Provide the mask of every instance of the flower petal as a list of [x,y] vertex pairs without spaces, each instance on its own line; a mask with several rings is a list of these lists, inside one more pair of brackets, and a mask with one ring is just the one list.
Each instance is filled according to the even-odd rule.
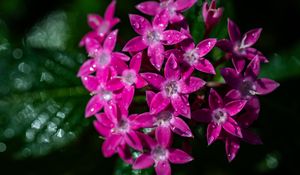
[[82,77],[81,78],[82,82],[84,86],[89,92],[93,92],[97,90],[99,83],[98,79],[96,77],[92,76],[84,76]]
[[228,161],[230,162],[236,157],[236,153],[237,154],[240,147],[240,141],[236,138],[232,137],[228,137],[225,142],[226,142],[226,146],[225,147]]
[[125,140],[128,145],[133,148],[137,150],[142,151],[143,147],[142,148],[142,144],[139,137],[138,136],[135,131],[132,131],[128,132],[125,136]]
[[145,18],[139,15],[131,14],[130,13],[129,17],[131,25],[135,31],[137,33],[141,35],[143,35],[152,28],[151,23]]
[[155,136],[157,141],[159,145],[165,148],[168,148],[170,146],[172,137],[170,128],[168,127],[162,126],[160,126],[156,128],[155,132]]
[[117,38],[118,30],[115,30],[113,31],[108,35],[104,41],[103,48],[111,52],[114,50],[116,43]]
[[193,135],[189,127],[181,118],[177,117],[173,117],[170,122],[171,126],[171,130],[175,133],[183,137],[193,137]]
[[198,0],[177,0],[174,4],[175,7],[177,11],[184,11],[192,7],[197,1]]
[[240,92],[240,91],[233,89],[231,90],[225,95],[224,99],[224,103],[226,103],[236,100],[240,100],[242,97],[241,93]]
[[114,78],[110,80],[109,80],[106,85],[106,89],[110,91],[114,91],[122,89],[124,86],[124,84],[121,78]]
[[91,74],[96,71],[97,67],[96,63],[95,65],[95,61],[94,59],[90,59],[86,61],[85,61],[80,68],[78,73],[77,74],[78,77],[83,76],[85,76]]
[[235,42],[240,41],[241,37],[240,31],[238,27],[232,20],[228,19],[228,30],[229,36],[232,42]]
[[91,28],[95,30],[99,27],[103,20],[102,17],[96,14],[89,14],[88,17],[88,24]]
[[100,95],[96,95],[92,97],[89,101],[86,107],[85,112],[85,117],[89,117],[95,114],[100,111],[103,107],[103,103],[100,97],[98,96]]
[[152,91],[146,91],[146,101],[149,107],[150,107],[151,102],[153,98],[155,95],[156,94]]
[[206,83],[205,81],[199,78],[195,77],[191,77],[189,78],[184,80],[180,80],[179,83],[180,93],[187,94],[193,93],[194,92],[198,90],[203,87]]
[[208,54],[214,47],[217,42],[217,39],[211,38],[207,39],[206,39],[202,41],[196,46],[197,50],[197,52],[199,55],[199,57],[202,57]]
[[150,167],[154,164],[154,160],[153,160],[151,155],[146,153],[145,153],[141,155],[135,160],[135,162],[133,164],[132,168],[135,169],[145,169]]
[[262,31],[262,28],[256,28],[258,29],[254,29],[247,32],[244,36],[242,40],[241,47],[241,48],[245,48],[250,47],[256,43],[259,38]]
[[130,57],[123,53],[119,52],[114,52],[111,54],[113,58],[125,61],[129,61],[130,59]]
[[198,109],[200,110],[193,111],[192,114],[192,119],[193,119],[199,122],[207,123],[211,122],[212,118],[211,115],[211,111],[208,109]]
[[216,45],[218,47],[225,52],[232,52],[233,46],[232,42],[230,40],[224,39],[222,39],[218,41]]
[[175,30],[166,30],[168,31],[164,31],[163,34],[163,44],[166,45],[173,45],[178,43],[182,41],[187,38],[187,36],[180,32]]
[[232,59],[232,62],[234,66],[236,71],[238,72],[236,73],[241,73],[243,70],[245,66],[246,62],[244,58],[234,56]]
[[146,80],[144,80],[139,74],[135,76],[137,76],[137,79],[135,83],[137,89],[142,88],[146,86],[147,86],[148,82],[147,84]]
[[238,89],[240,83],[242,79],[242,78],[234,69],[230,68],[224,68],[222,69],[221,70],[221,74],[225,80],[225,81],[229,86],[233,88]]
[[111,136],[106,138],[106,139],[102,145],[102,150],[104,157],[111,157],[117,150],[118,145],[120,144],[123,139],[122,138],[120,135],[111,135]]
[[191,116],[190,105],[188,101],[188,97],[186,96],[180,95],[176,95],[178,96],[172,97],[171,101],[172,105],[174,108],[176,113],[177,113],[187,118],[191,118]]
[[159,175],[171,175],[171,168],[169,163],[166,159],[166,161],[159,161],[155,167],[156,174]]
[[246,52],[245,55],[249,60],[251,60],[257,55],[259,56],[259,60],[264,63],[268,63],[269,62],[268,60],[261,52],[254,48],[246,48],[245,51]]
[[249,144],[258,145],[262,144],[263,143],[260,137],[254,132],[248,129],[242,129],[243,140],[249,143]]
[[144,41],[142,36],[138,36],[136,37],[135,37],[127,42],[123,49],[124,52],[138,52],[143,50],[147,48],[148,46]]
[[149,128],[153,127],[154,121],[154,116],[147,112],[148,113],[144,113],[136,116],[132,122],[131,120],[131,124],[134,129],[145,128]]
[[270,93],[275,90],[275,89],[279,87],[280,84],[273,80],[265,78],[260,78],[262,79],[258,79],[255,84],[256,88],[256,92],[260,95],[265,95]]
[[105,19],[111,21],[109,20],[113,20],[116,6],[116,0],[112,0],[112,1],[107,8],[105,12],[104,17]]
[[164,60],[164,54],[163,56],[164,51],[164,47],[161,43],[157,43],[157,44],[150,45],[148,49],[148,52],[147,53],[150,58],[150,61],[153,66],[158,70],[160,70],[163,64]]
[[134,96],[135,88],[133,86],[129,86],[125,88],[124,89],[120,95],[119,97],[120,99],[120,104],[124,106],[127,110],[132,102]]
[[223,107],[224,103],[223,105],[223,100],[217,92],[216,90],[215,92],[215,90],[211,88],[209,96],[209,105],[211,109],[215,109]]
[[173,79],[178,80],[180,77],[180,71],[179,67],[180,68],[178,64],[174,55],[172,53],[171,55],[168,59],[165,66],[164,72],[164,76],[168,79]]
[[108,137],[110,133],[111,129],[112,128],[108,128],[103,125],[99,122],[98,121],[94,121],[93,123],[94,127],[96,130],[101,136]]
[[245,71],[245,76],[248,77],[253,77],[251,78],[256,79],[258,77],[260,70],[260,62],[259,57],[257,54],[249,64],[247,67],[247,69]]
[[194,67],[198,70],[205,73],[211,74],[215,74],[215,70],[213,65],[206,59],[200,59],[202,60],[198,60],[198,62],[194,64]]
[[193,160],[193,159],[190,155],[183,151],[179,149],[173,149],[168,153],[170,153],[169,156],[169,161],[174,164],[184,164],[189,162]]
[[126,163],[128,164],[132,164],[133,162],[132,156],[131,152],[129,148],[126,144],[121,144],[121,145],[117,147],[118,154],[121,159]]
[[150,105],[150,111],[152,114],[156,114],[160,112],[166,108],[170,103],[170,99],[164,96],[162,92],[160,92],[156,94],[153,98]]
[[208,145],[211,145],[219,136],[222,128],[221,125],[218,125],[214,123],[210,123],[207,128],[207,139]]
[[137,5],[136,8],[143,13],[151,16],[155,16],[160,8],[160,4],[158,2],[154,1],[145,1],[147,2],[143,2]]
[[244,107],[247,102],[247,100],[236,100],[231,102],[230,102],[226,104],[225,104],[224,108],[225,108],[227,113],[231,116],[233,116],[239,113]]
[[226,122],[222,125],[225,130],[226,131],[230,134],[232,134],[234,136],[241,138],[243,137],[240,126],[238,124],[235,120],[230,117],[228,117]]
[[132,69],[136,71],[137,74],[140,70],[141,65],[142,61],[142,52],[140,52],[138,53],[132,57],[132,58],[129,65],[130,69]]
[[153,18],[152,24],[153,28],[159,30],[159,31],[163,31],[167,28],[168,24],[168,16],[166,10],[164,10],[155,15],[154,20]]
[[160,88],[161,90],[162,84],[165,80],[165,78],[158,74],[152,73],[141,73],[141,75],[150,85],[159,90]]

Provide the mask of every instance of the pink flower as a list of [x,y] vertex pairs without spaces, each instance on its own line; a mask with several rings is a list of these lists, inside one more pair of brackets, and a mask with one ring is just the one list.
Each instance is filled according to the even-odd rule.
[[115,71],[121,72],[127,67],[124,61],[128,61],[129,57],[126,55],[122,53],[118,52],[113,52],[114,49],[116,44],[118,30],[115,30],[108,35],[103,44],[103,48],[101,45],[98,41],[94,39],[90,39],[90,40],[86,42],[86,45],[89,56],[93,58],[88,60],[80,67],[80,69],[77,75],[78,76],[85,76],[90,74],[96,71],[97,70],[102,71],[112,66],[117,70]]
[[160,70],[164,60],[164,55],[163,57],[164,49],[164,45],[173,45],[178,43],[187,38],[185,35],[178,31],[174,30],[165,30],[168,24],[167,17],[162,13],[158,13],[160,14],[156,15],[151,24],[148,20],[141,16],[137,15],[130,15],[130,21],[133,28],[137,33],[141,35],[134,38],[127,42],[127,43],[123,49],[123,51],[132,52],[138,52],[148,48],[148,52],[147,53],[153,66]]
[[150,152],[145,152],[140,155],[134,162],[133,165],[133,169],[143,169],[151,167],[154,163],[155,170],[157,175],[171,175],[171,171],[170,162],[174,164],[184,164],[189,162],[193,160],[193,158],[189,155],[183,151],[179,149],[170,148],[171,143],[171,139],[170,135],[156,134],[156,141],[149,137],[145,136],[148,144],[150,148]]
[[151,118],[144,118],[148,116],[141,116],[136,114],[128,115],[128,111],[124,108],[117,105],[112,105],[106,113],[96,114],[97,119],[94,123],[94,125],[99,134],[106,138],[102,146],[102,151],[105,157],[110,157],[118,151],[120,157],[124,159],[131,164],[132,159],[128,155],[127,151],[129,151],[127,145],[134,149],[141,151],[143,150],[142,144],[140,139],[138,135],[140,134],[138,129],[145,127],[150,127],[148,120],[151,120]]
[[243,108],[245,105],[247,101],[243,100],[237,100],[229,102],[228,102],[224,104],[223,100],[219,95],[214,89],[211,89],[209,97],[209,109],[201,109],[194,112],[193,113],[193,119],[194,119],[201,122],[208,123],[209,123],[207,130],[207,137],[208,143],[209,145],[215,141],[219,136],[221,132],[222,128],[227,132],[232,135],[242,138],[241,128],[238,124],[232,117],[239,113]]
[[137,5],[136,8],[143,13],[152,16],[154,16],[163,11],[166,13],[166,16],[171,23],[173,23],[181,21],[184,19],[184,16],[180,13],[192,7],[197,1],[195,0],[160,0],[160,3],[155,1],[149,1],[143,2]]
[[216,1],[214,0],[212,0],[210,6],[207,1],[203,3],[202,13],[206,29],[206,33],[210,33],[210,32],[217,23],[221,20],[223,13],[224,8],[216,8]]
[[245,58],[249,60],[251,60],[257,55],[259,56],[259,60],[265,63],[269,61],[262,55],[262,53],[252,47],[257,41],[259,39],[262,29],[260,28],[255,29],[251,30],[246,33],[241,37],[240,31],[238,27],[234,22],[229,19],[228,20],[228,31],[230,39],[230,40],[225,39],[218,41],[217,46],[221,48],[224,51],[228,53],[232,56],[232,60],[235,68],[238,73],[239,73],[244,69],[246,62],[245,63]]
[[255,56],[249,64],[246,70],[245,71],[244,75],[236,73],[237,72],[233,69],[229,68],[224,68],[220,71],[225,80],[228,85],[233,88],[237,90],[238,90],[239,94],[236,94],[235,96],[239,95],[242,98],[248,100],[252,98],[256,95],[263,95],[268,94],[275,90],[279,85],[280,84],[272,80],[266,78],[262,78],[258,79],[258,77],[260,70],[260,58],[259,56]]
[[100,42],[101,44],[105,37],[116,24],[119,23],[120,19],[114,17],[116,2],[116,0],[113,0],[109,5],[107,8],[103,18],[100,16],[96,14],[89,14],[88,17],[88,22],[89,26],[94,30],[85,35],[80,42],[80,46],[85,46],[87,41],[88,43],[90,39],[95,39],[99,42]]
[[151,86],[160,91],[160,92],[156,94],[151,102],[150,107],[150,112],[153,114],[159,113],[164,109],[171,103],[176,113],[177,113],[190,119],[190,106],[188,100],[189,94],[198,90],[203,87],[205,83],[202,79],[195,77],[190,77],[187,79],[180,79],[180,70],[178,64],[175,59],[174,55],[171,55],[166,64],[164,71],[164,77],[158,74],[152,73],[141,73],[142,76]]

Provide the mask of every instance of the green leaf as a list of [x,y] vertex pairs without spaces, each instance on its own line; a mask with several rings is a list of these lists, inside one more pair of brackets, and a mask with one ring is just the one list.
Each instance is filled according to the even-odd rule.
[[6,154],[10,157],[20,159],[28,157],[34,157],[46,155],[65,146],[70,143],[74,142],[80,135],[85,128],[89,125],[89,121],[84,118],[84,108],[89,96],[85,89],[82,86],[80,81],[76,76],[77,70],[83,59],[82,55],[78,54],[68,54],[59,51],[39,50],[35,50],[26,48],[7,49],[4,51],[0,52],[1,59],[0,74],[0,142],[7,147]]

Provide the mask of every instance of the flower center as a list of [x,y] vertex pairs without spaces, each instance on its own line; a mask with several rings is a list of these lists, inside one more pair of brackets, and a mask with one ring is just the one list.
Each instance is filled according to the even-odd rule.
[[137,79],[136,74],[136,72],[135,71],[130,69],[131,70],[127,70],[123,71],[122,76],[122,78],[123,82],[128,83],[126,84],[131,85],[135,83]]
[[157,116],[157,120],[155,124],[157,126],[168,126],[170,124],[170,120],[171,120],[173,116],[171,112],[169,111],[162,111],[164,112],[160,112]]
[[164,86],[164,88],[165,94],[169,97],[170,97],[177,94],[179,90],[179,89],[178,85],[176,81],[171,81],[167,82]]
[[255,95],[256,93],[256,87],[253,82],[252,80],[248,79],[244,79],[240,85],[240,91],[244,97],[248,98]]
[[98,34],[102,37],[108,32],[109,28],[109,22],[105,21],[98,27]]
[[199,57],[198,53],[195,51],[195,49],[194,49],[190,51],[189,51],[184,54],[184,62],[185,60],[188,64],[192,65],[196,63],[198,61]]
[[105,101],[110,101],[112,99],[113,93],[110,91],[102,90],[101,95],[102,99]]
[[97,58],[99,65],[103,68],[105,67],[110,63],[111,59],[111,58],[110,54],[109,54],[105,52],[101,52],[98,56]]
[[159,32],[155,31],[149,31],[146,36],[146,39],[149,44],[157,43],[158,42],[162,40],[162,36]]
[[112,129],[112,131],[114,134],[127,133],[129,130],[129,125],[127,121],[128,120],[122,119],[118,122],[118,123],[116,127]]
[[163,161],[167,159],[168,157],[169,152],[168,151],[167,149],[160,147],[162,146],[158,146],[154,148],[151,152],[151,154],[153,158],[155,161],[156,162]]
[[228,115],[226,111],[224,109],[218,108],[219,109],[215,109],[212,113],[212,118],[214,122],[218,124],[222,124],[226,122]]

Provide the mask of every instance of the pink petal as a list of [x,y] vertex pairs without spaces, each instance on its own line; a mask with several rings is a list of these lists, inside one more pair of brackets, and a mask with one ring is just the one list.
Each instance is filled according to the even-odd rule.
[[257,54],[259,57],[260,61],[264,63],[268,63],[269,62],[268,60],[261,52],[254,48],[246,48],[245,51],[246,52],[245,55],[249,60],[252,60]]
[[226,147],[225,145],[227,157],[229,162],[231,162],[235,157],[238,152],[238,151],[240,147],[240,141],[236,138],[230,137],[226,139]]
[[111,52],[114,50],[116,44],[117,38],[118,30],[115,30],[113,31],[108,35],[104,41],[103,48]]
[[143,35],[152,28],[151,23],[145,18],[139,15],[131,14],[130,13],[129,17],[131,25],[135,31],[137,33],[141,35]]
[[155,132],[155,136],[157,141],[159,145],[165,148],[168,148],[171,143],[172,136],[171,133],[172,135],[170,128],[168,127],[162,126],[160,126],[156,128]]
[[189,162],[193,160],[193,159],[190,155],[183,151],[179,149],[173,149],[168,153],[170,153],[169,156],[169,161],[174,164],[184,164]]
[[152,101],[153,97],[154,99],[155,93],[152,91],[146,91],[146,100],[149,107],[150,107],[150,105]]
[[182,72],[182,79],[184,79],[184,80],[189,78],[189,76],[190,78],[193,73],[195,69],[193,68],[195,67],[193,67],[189,65],[188,64],[187,68],[183,69]]
[[154,160],[152,158],[150,154],[145,153],[141,155],[135,160],[135,161],[132,167],[134,169],[145,169],[150,167],[154,164]]
[[109,136],[111,129],[112,128],[108,128],[104,126],[99,122],[98,121],[94,121],[93,124],[98,133],[102,136],[107,137]]
[[115,17],[114,16],[116,5],[116,0],[112,0],[112,1],[107,8],[105,12],[104,17],[106,20],[111,20]]
[[[186,52],[186,51],[190,51],[195,48],[195,44],[193,40],[194,39],[188,39],[184,40],[181,44],[182,50]],[[181,51],[177,49],[176,49],[175,51]],[[176,55],[175,52],[174,55]]]
[[185,117],[190,118],[191,118],[190,103],[189,105],[188,98],[186,96],[178,95],[174,97],[172,97],[171,101],[172,105],[177,113]]
[[154,1],[145,1],[147,2],[143,2],[137,5],[136,8],[143,13],[151,16],[155,16],[160,8],[160,4],[158,2]]
[[247,102],[247,100],[236,100],[231,102],[230,102],[226,104],[225,104],[224,108],[225,108],[227,113],[231,116],[233,116],[239,113],[244,107]]
[[251,61],[247,67],[246,71],[245,72],[245,76],[249,77],[253,77],[251,78],[256,79],[258,77],[260,70],[260,62],[259,57],[258,55],[254,57],[252,61]]
[[126,44],[123,49],[124,52],[138,52],[143,50],[147,48],[148,46],[144,41],[142,36],[139,36],[135,37],[126,43]]
[[177,0],[174,4],[177,11],[184,11],[192,7],[197,1],[198,0]]
[[197,50],[197,52],[199,55],[199,57],[202,57],[208,54],[214,47],[217,42],[217,40],[213,38],[208,38],[210,39],[206,39],[202,41],[196,46]]
[[152,86],[157,89],[161,89],[162,85],[162,84],[165,80],[165,78],[158,74],[152,73],[142,73],[141,76]]
[[113,123],[109,117],[104,113],[102,113],[94,115],[96,116],[98,122],[105,127],[110,128],[112,128],[114,124]]
[[125,140],[128,145],[133,148],[137,150],[142,151],[143,147],[142,148],[142,144],[138,136],[135,131],[131,131],[125,135]]
[[103,107],[103,103],[102,101],[98,95],[96,95],[92,97],[89,101],[86,107],[85,112],[85,116],[88,117],[89,117],[95,114],[100,111]]
[[93,76],[85,76],[81,77],[82,82],[84,86],[88,91],[89,89],[89,92],[93,92],[97,90],[99,83],[97,78]]
[[153,28],[159,30],[159,31],[163,31],[167,28],[168,24],[168,16],[165,10],[163,11],[159,12],[161,13],[156,14],[152,22],[152,24]]
[[135,88],[133,86],[129,86],[125,88],[124,89],[121,94],[121,96],[119,96],[120,100],[120,104],[123,105],[127,110],[132,102],[134,96]]
[[121,145],[117,147],[118,154],[121,159],[126,163],[128,164],[132,164],[133,162],[132,156],[131,152],[129,148],[126,144],[121,144]]
[[185,80],[181,80],[179,81],[180,93],[187,94],[193,93],[194,92],[202,88],[206,83],[206,82],[199,78],[195,77],[191,77]]
[[120,121],[121,115],[119,111],[117,110],[120,110],[116,107],[118,107],[115,103],[111,102],[108,103],[104,105],[104,110],[105,114],[109,120],[113,123],[114,123],[114,125],[118,124],[119,119]]
[[122,60],[114,58],[112,58],[111,63],[111,65],[115,71],[119,74],[122,74],[124,70],[128,69],[128,67],[126,63]]
[[248,127],[255,121],[256,121],[259,116],[260,108],[259,98],[255,97],[255,96],[248,100],[248,101],[244,108],[246,112],[238,116],[237,120],[240,125],[244,127]]
[[221,125],[218,125],[214,123],[210,123],[207,128],[207,139],[208,145],[211,145],[219,136],[222,128]]
[[257,28],[259,29],[254,29],[247,32],[244,36],[242,40],[241,47],[244,48],[250,47],[256,43],[259,38],[262,31],[262,28]]
[[106,89],[110,91],[114,91],[122,89],[124,86],[124,84],[121,78],[114,78],[110,80],[109,80],[107,84],[106,85]]
[[136,83],[135,84],[137,89],[142,88],[146,86],[147,86],[148,83],[138,74],[137,77]]
[[78,74],[77,73],[78,78],[80,76],[85,76],[91,74],[96,71],[97,67],[96,63],[95,65],[95,61],[94,59],[90,59],[86,61],[85,61],[80,68]]
[[273,80],[265,78],[260,78],[262,79],[258,79],[255,84],[256,88],[256,92],[260,95],[265,95],[270,93],[275,90],[275,89],[279,87],[280,84]]
[[232,60],[233,66],[234,64],[235,70],[238,72],[236,73],[240,73],[242,72],[244,68],[246,63],[244,58],[237,57],[233,57]]
[[222,125],[225,130],[226,131],[230,134],[232,134],[234,136],[242,138],[243,137],[242,134],[241,129],[237,122],[233,119],[230,117],[228,117],[226,122]]
[[173,117],[170,122],[171,126],[171,130],[175,133],[183,137],[193,137],[193,135],[189,127],[181,118],[177,117]]
[[224,102],[227,103],[231,101],[238,100],[240,100],[242,97],[241,93],[240,92],[240,91],[233,89],[231,90],[226,94],[224,98]]
[[202,60],[197,60],[199,61],[195,64],[194,65],[195,68],[200,71],[206,73],[211,74],[215,74],[215,70],[213,65],[206,59],[200,59]]
[[221,74],[223,77],[225,81],[230,87],[234,88],[238,88],[241,80],[242,79],[241,77],[234,69],[230,68],[224,68],[222,69],[221,70]]
[[206,123],[210,123],[212,119],[211,115],[211,111],[208,109],[200,109],[198,110],[197,110],[193,112],[192,113],[192,119],[197,120],[195,121]]
[[148,49],[148,53],[147,53],[150,58],[150,61],[153,66],[158,70],[160,70],[164,61],[164,54],[163,56],[164,51],[164,47],[161,43],[157,43],[157,44],[150,45]]
[[137,74],[140,70],[141,65],[142,61],[142,52],[140,52],[138,53],[132,57],[131,61],[130,62],[130,66],[129,64],[130,69],[132,69],[136,71]]
[[121,143],[122,139],[123,138],[119,135],[112,135],[109,137],[107,137],[102,146],[102,150],[104,157],[111,157],[117,150],[118,145]]
[[232,42],[226,39],[222,39],[218,41],[216,45],[218,47],[224,51],[225,52],[232,52],[233,46]]
[[173,79],[178,80],[180,76],[180,71],[179,66],[174,55],[172,54],[168,59],[165,66],[164,72],[164,76],[168,79]]
[[154,123],[154,116],[149,113],[145,113],[138,115],[133,119],[135,120],[131,121],[132,126],[131,127],[135,128],[133,129],[146,128],[152,128]]
[[160,112],[166,108],[170,103],[170,99],[164,96],[162,92],[160,92],[156,94],[153,98],[150,105],[150,111],[152,114],[156,114]]
[[223,101],[219,94],[213,89],[210,90],[209,99],[209,105],[211,109],[215,109],[223,107]]
[[174,13],[176,14],[172,14],[171,17],[169,14],[170,18],[169,16],[170,19],[169,20],[171,24],[182,22],[184,20],[184,16],[183,15],[179,13]]
[[91,28],[95,30],[100,26],[103,20],[102,17],[96,14],[89,14],[88,17],[88,23]]
[[248,129],[244,129],[242,130],[243,140],[251,144],[255,145],[259,145],[263,143],[261,139],[257,134],[252,131]]
[[180,32],[175,30],[166,30],[168,31],[164,31],[163,34],[163,41],[164,45],[173,45],[178,43],[182,41],[187,38],[187,36]]
[[158,162],[155,168],[156,174],[159,175],[171,175],[171,169],[170,165],[168,161],[161,161],[159,162]]
[[125,61],[129,61],[130,59],[130,57],[123,53],[119,52],[114,52],[111,54],[113,58],[118,59]]
[[228,31],[231,41],[234,42],[240,41],[241,37],[240,31],[238,27],[232,20],[228,19]]

